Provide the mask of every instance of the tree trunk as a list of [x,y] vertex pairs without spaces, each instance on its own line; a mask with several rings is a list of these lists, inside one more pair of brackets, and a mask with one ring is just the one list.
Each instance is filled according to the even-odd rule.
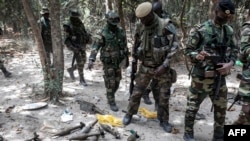
[[51,14],[53,16],[51,24],[52,34],[53,48],[54,52],[53,59],[54,68],[50,68],[51,66],[45,64],[49,64],[48,59],[45,55],[45,51],[42,38],[40,29],[38,27],[31,9],[28,0],[22,0],[24,10],[35,37],[41,62],[44,80],[44,96],[48,98],[49,98],[49,100],[53,102],[57,102],[59,99],[60,94],[62,93],[63,73],[63,67],[64,65],[62,47],[61,39],[60,22],[60,13],[59,15],[60,7],[59,0],[52,0],[50,1],[52,9]]
[[112,1],[110,0],[106,0],[106,13],[111,10],[113,10],[112,5]]
[[[42,67],[43,68],[48,61],[46,59],[45,55],[45,51],[42,38],[41,35],[41,33],[38,27],[33,14],[28,0],[22,0],[23,5],[24,9],[26,15],[30,25],[32,29],[33,34],[35,37],[38,49],[39,54]],[[45,72],[44,74],[46,74]]]
[[120,18],[121,26],[126,33],[126,31],[124,19],[124,15],[123,11],[122,0],[118,0],[117,4],[118,12]]
[[51,83],[53,84],[53,87],[51,87],[50,100],[57,102],[62,93],[63,88],[63,84],[64,66],[64,59],[62,42],[60,24],[60,1],[58,0],[51,0],[50,3],[51,29],[52,40],[53,46],[53,65],[54,67],[52,71],[54,75],[54,77]]

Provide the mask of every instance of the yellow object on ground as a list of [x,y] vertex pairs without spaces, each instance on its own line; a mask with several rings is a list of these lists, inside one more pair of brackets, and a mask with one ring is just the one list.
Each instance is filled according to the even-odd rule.
[[148,110],[145,108],[139,108],[139,110],[138,110],[140,114],[149,119],[156,119],[157,117],[157,112],[152,112]]
[[103,115],[97,114],[97,118],[99,123],[112,125],[113,126],[118,127],[122,127],[123,125],[121,119],[118,118],[113,116],[114,115]]

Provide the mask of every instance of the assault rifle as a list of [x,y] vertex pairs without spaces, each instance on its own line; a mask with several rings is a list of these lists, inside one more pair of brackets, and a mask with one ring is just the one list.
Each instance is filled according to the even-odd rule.
[[[214,83],[215,81],[214,88],[214,96],[212,100],[213,101],[216,99],[218,99],[219,92],[221,84],[221,80],[222,76],[216,69],[221,67],[223,66],[219,66],[218,67],[217,62],[218,64],[221,59],[221,56],[205,56],[205,60],[209,60],[213,63],[215,71],[212,71],[216,73],[212,75],[215,75],[215,78]],[[212,102],[211,113],[213,110],[213,104]],[[206,77],[206,74],[205,75]]]
[[132,57],[133,57],[131,69],[131,76],[130,76],[131,78],[129,92],[130,93],[129,100],[131,96],[133,91],[134,85],[135,74],[137,70],[138,56],[137,51],[140,45],[139,36],[138,32],[136,35],[135,33],[135,40],[132,52]]

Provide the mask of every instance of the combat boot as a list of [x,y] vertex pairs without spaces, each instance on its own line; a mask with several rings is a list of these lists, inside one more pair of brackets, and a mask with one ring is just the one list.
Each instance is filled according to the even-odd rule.
[[71,79],[74,80],[75,80],[74,72],[74,68],[70,67],[72,68],[68,68],[67,70],[69,74]]
[[162,122],[160,122],[160,126],[164,128],[163,129],[168,133],[171,133],[172,131],[172,125],[170,124],[166,121]]
[[143,100],[144,98],[144,103],[148,105],[151,105],[152,103],[152,102],[149,97],[150,90],[146,89],[144,94],[142,96]]
[[80,83],[79,84],[83,86],[87,86],[87,84],[83,76],[84,75],[80,75]]
[[184,133],[183,139],[186,141],[195,141],[193,134],[194,133]]
[[110,102],[109,105],[110,105],[110,109],[115,112],[117,112],[119,110],[118,107],[117,107],[115,102]]
[[1,69],[4,74],[5,77],[7,78],[11,77],[11,73],[9,71],[8,72],[4,66],[2,69]]
[[132,116],[134,116],[127,113],[124,117],[123,120],[123,124],[126,125],[130,124],[130,123],[132,119]]

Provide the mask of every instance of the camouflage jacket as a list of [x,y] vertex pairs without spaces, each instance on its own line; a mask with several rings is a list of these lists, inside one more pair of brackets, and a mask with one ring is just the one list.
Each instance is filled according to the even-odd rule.
[[237,57],[238,50],[234,42],[233,35],[233,30],[230,26],[226,24],[221,27],[218,25],[214,25],[210,19],[202,24],[197,26],[191,30],[188,38],[186,44],[186,48],[184,52],[184,54],[190,57],[191,61],[193,64],[195,69],[204,70],[202,71],[211,70],[215,70],[213,62],[207,61],[209,60],[199,61],[195,59],[195,58],[198,53],[202,51],[206,51],[206,52],[210,53],[211,56],[219,56],[220,58],[219,62],[217,63],[224,63],[229,62],[232,60],[234,62],[236,61]]
[[[245,80],[246,79],[250,81],[250,21],[247,22],[246,22],[242,25],[241,36],[241,43],[239,57],[240,61],[244,62],[243,63],[243,67],[242,74],[244,77]],[[243,100],[246,101],[250,102],[250,83],[244,82],[244,80],[240,84],[239,89],[238,91],[241,96],[243,96]]]
[[86,45],[88,33],[86,32],[84,24],[82,23],[80,19],[78,20],[80,21],[73,22],[69,21],[67,24],[67,27],[65,40],[65,44],[70,50],[74,50],[78,49],[79,50],[84,50],[85,52],[86,48]]
[[176,32],[175,28],[170,19],[166,18],[167,19],[160,18],[155,14],[154,13],[155,17],[154,22],[153,24],[149,26],[145,26],[140,23],[137,23],[136,30],[136,34],[140,37],[139,42],[141,43],[136,54],[138,58],[144,66],[148,67],[152,67],[155,68],[161,66],[159,65],[164,65],[165,67],[169,66],[169,62],[178,49],[178,43],[176,37]]
[[96,59],[96,56],[99,50],[100,49],[101,49],[100,54],[100,60],[105,64],[111,64],[115,66],[116,67],[118,67],[122,60],[128,57],[128,51],[126,38],[124,30],[118,27],[115,28],[114,32],[111,31],[109,26],[108,23],[105,27],[94,36],[94,45],[93,43],[91,54],[89,59],[93,61],[97,60]]
[[50,19],[49,19],[42,17],[41,18],[38,22],[39,26],[40,24],[41,30],[41,34],[43,41],[46,47],[47,46],[52,46],[51,30]]
[[[250,21],[247,21],[249,22],[245,22],[242,26],[241,33],[241,43],[239,56],[240,56],[239,58],[241,62],[242,62],[249,65],[250,63]],[[247,59],[249,56],[249,60]]]

